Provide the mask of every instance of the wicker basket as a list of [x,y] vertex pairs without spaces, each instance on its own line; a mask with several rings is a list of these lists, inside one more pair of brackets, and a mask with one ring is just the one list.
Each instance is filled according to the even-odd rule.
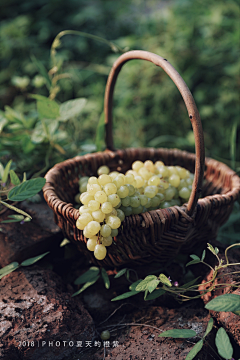
[[[192,252],[196,245],[216,238],[218,228],[229,218],[234,202],[240,195],[240,180],[236,173],[224,164],[209,158],[205,159],[203,135],[200,117],[193,98],[187,86],[181,77],[168,61],[157,55],[143,51],[131,51],[120,56],[113,66],[108,79],[105,95],[105,114],[107,151],[79,156],[56,165],[45,175],[46,183],[43,189],[45,200],[54,212],[55,221],[68,239],[76,244],[79,250],[85,254],[93,263],[102,266],[119,266],[127,263],[146,264],[156,260],[162,265],[176,256],[179,252],[186,253]],[[78,210],[73,207],[74,197],[78,192],[78,184],[79,176],[96,176],[98,167],[105,164],[109,166],[111,171],[116,170],[125,173],[136,159],[144,161],[148,159],[154,161],[161,160],[167,165],[180,165],[195,173],[192,191],[188,203],[181,206],[173,206],[169,208],[150,211],[139,215],[133,215],[126,217],[113,244],[108,249],[106,258],[101,261],[95,259],[92,252],[88,251],[86,247],[86,239],[81,231],[76,228],[75,224],[79,214]],[[132,148],[123,150],[114,150],[112,134],[112,106],[113,92],[117,77],[123,65],[131,59],[141,59],[149,61],[162,68],[176,84],[184,100],[194,132],[197,155],[175,149]],[[205,180],[202,188],[203,175]],[[198,199],[201,192],[202,198]]]

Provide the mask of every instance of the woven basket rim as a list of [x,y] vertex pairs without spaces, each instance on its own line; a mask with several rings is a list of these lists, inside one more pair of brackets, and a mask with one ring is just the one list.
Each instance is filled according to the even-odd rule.
[[[46,182],[43,188],[44,197],[49,206],[54,210],[56,207],[56,202],[61,210],[60,211],[65,213],[65,217],[72,223],[76,221],[80,215],[79,214],[79,210],[75,208],[72,203],[68,203],[59,198],[55,191],[54,185],[52,181],[52,176],[56,176],[60,174],[60,170],[68,167],[76,162],[79,162],[83,160],[87,161],[97,156],[104,154],[108,159],[103,163],[108,163],[117,155],[119,150],[111,151],[107,149],[103,152],[98,152],[87,154],[80,156],[76,156],[73,158],[66,160],[55,165],[47,172],[45,176]],[[207,166],[211,163],[221,173],[225,171],[231,176],[231,189],[224,194],[217,194],[209,195],[203,198],[199,198],[197,204],[204,204],[204,202],[214,199],[218,202],[224,201],[226,205],[231,201],[236,201],[240,195],[240,179],[238,175],[224,163],[218,161],[208,157],[205,157],[205,165]],[[175,151],[183,154],[188,157],[196,157],[195,153],[191,153],[184,150],[160,148],[157,149],[153,148],[128,148],[123,150],[127,152],[129,151],[142,150],[146,149],[151,150]],[[174,205],[169,208],[173,209],[174,208],[181,212],[186,217],[191,218],[186,213],[186,203],[181,206]],[[151,212],[160,211],[165,209],[158,209],[156,210],[151,210]],[[136,215],[129,215],[132,217]]]

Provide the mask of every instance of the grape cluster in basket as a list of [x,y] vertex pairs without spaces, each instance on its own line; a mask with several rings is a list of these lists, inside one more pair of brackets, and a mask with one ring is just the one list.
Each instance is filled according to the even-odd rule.
[[107,251],[106,247],[111,245],[114,237],[118,235],[118,229],[125,217],[134,214],[138,214],[159,208],[164,208],[176,205],[180,205],[188,200],[191,192],[192,184],[194,175],[184,168],[177,166],[165,166],[161,160],[154,163],[150,160],[144,162],[137,160],[132,165],[132,170],[128,170],[125,175],[116,171],[111,172],[107,166],[101,166],[98,170],[98,177],[82,177],[79,181],[79,186],[80,193],[75,198],[79,203],[79,195],[82,205],[79,209],[80,215],[76,223],[76,227],[83,231],[84,236],[88,238],[87,243],[88,250],[93,251],[96,259],[102,260],[106,257]]

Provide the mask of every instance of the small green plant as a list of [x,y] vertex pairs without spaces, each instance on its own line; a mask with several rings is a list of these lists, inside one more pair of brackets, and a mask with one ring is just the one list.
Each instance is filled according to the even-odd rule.
[[48,254],[49,254],[49,251],[42,254],[25,260],[21,263],[20,264],[17,262],[13,262],[6,266],[0,269],[0,279],[14,271],[18,268],[22,266],[28,266],[32,265],[40,260]]
[[94,266],[92,267],[82,275],[77,278],[74,283],[76,285],[84,284],[79,290],[72,295],[72,297],[73,297],[80,294],[81,293],[90,286],[96,283],[96,282],[100,277],[101,276],[105,285],[106,289],[109,289],[110,287],[110,281],[107,273],[105,269],[103,268],[101,268],[101,270],[97,267]]
[[8,201],[15,202],[23,201],[30,198],[34,196],[41,190],[44,185],[46,181],[44,178],[38,178],[27,180],[25,172],[21,181],[18,176],[13,169],[11,169],[12,160],[10,160],[5,167],[0,163],[0,212],[4,206],[22,215],[10,215],[8,220],[1,221],[1,223],[17,222],[22,221],[26,222],[31,220],[31,216],[24,211],[11,204],[8,203]]
[[[215,343],[219,354],[215,353],[218,358],[221,359],[223,358],[227,360],[231,360],[233,355],[233,348],[230,342],[230,340],[224,328],[220,327],[216,334]],[[190,360],[194,359],[196,355],[201,351],[205,341],[209,347],[215,352],[207,341],[206,338],[208,334],[212,331],[214,323],[212,318],[210,318],[204,335],[194,346],[188,354],[184,360]],[[194,330],[186,329],[171,329],[160,334],[158,337],[184,338],[191,338],[197,336],[196,332]],[[223,298],[227,296],[228,295],[223,295]],[[209,304],[212,302],[210,300]],[[240,295],[239,298],[240,300]]]

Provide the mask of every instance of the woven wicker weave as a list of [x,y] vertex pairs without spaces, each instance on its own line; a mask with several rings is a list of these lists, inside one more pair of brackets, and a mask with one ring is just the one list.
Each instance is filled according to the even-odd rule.
[[[105,114],[107,151],[79,156],[56,165],[45,175],[46,183],[43,189],[45,199],[54,212],[55,220],[67,238],[75,243],[80,251],[84,253],[92,262],[98,265],[119,266],[127,263],[146,264],[156,260],[162,265],[176,256],[179,252],[190,253],[197,244],[215,239],[219,228],[228,218],[232,210],[234,201],[238,199],[240,192],[240,180],[236,173],[224,164],[204,156],[204,148],[203,135],[200,117],[191,93],[182,78],[167,60],[149,52],[141,51],[132,51],[122,55],[114,64],[108,79],[105,95]],[[117,170],[125,173],[136,159],[144,161],[149,159],[153,161],[161,160],[167,165],[177,165],[182,166],[195,173],[191,196],[187,204],[180,206],[173,206],[169,208],[150,211],[139,215],[133,215],[126,217],[113,244],[108,249],[106,258],[101,261],[96,260],[91,252],[86,249],[86,239],[81,231],[76,228],[75,224],[79,214],[78,210],[73,207],[74,198],[78,191],[78,184],[79,176],[96,176],[98,168],[102,165],[107,164],[111,171]],[[160,67],[167,73],[177,86],[184,100],[194,132],[197,155],[175,149],[132,148],[123,150],[114,150],[112,134],[112,104],[113,92],[117,77],[123,65],[131,59],[143,59],[151,62]],[[202,187],[203,174],[205,179]]]

